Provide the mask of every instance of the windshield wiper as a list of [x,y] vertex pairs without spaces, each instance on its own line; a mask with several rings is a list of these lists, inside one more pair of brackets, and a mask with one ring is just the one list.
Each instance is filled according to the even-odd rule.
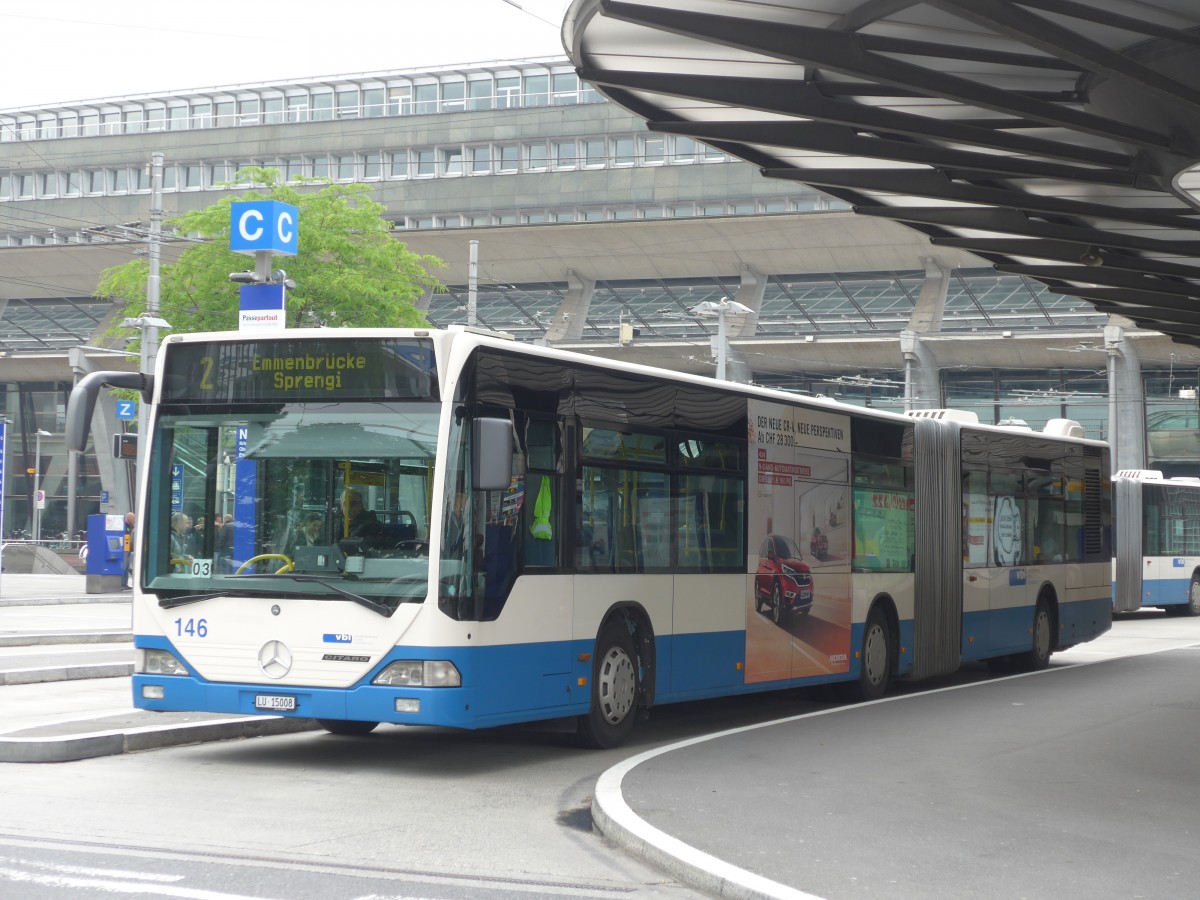
[[203,593],[187,594],[169,597],[161,597],[158,601],[160,608],[168,609],[229,595],[231,592],[227,590],[218,591]]
[[293,573],[256,573],[247,575],[233,576],[240,579],[245,578],[259,579],[270,578],[284,578],[307,583],[316,583],[328,588],[385,617],[390,617],[395,610],[384,604],[341,587],[322,576]]

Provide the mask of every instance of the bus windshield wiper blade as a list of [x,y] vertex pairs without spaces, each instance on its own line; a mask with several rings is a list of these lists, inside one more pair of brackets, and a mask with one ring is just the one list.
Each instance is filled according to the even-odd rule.
[[158,601],[160,608],[167,609],[220,597],[228,596],[231,592],[227,590],[190,594],[168,597],[160,597]]
[[264,573],[260,574],[235,576],[239,578],[251,578],[255,579],[270,578],[283,578],[306,583],[316,583],[328,588],[348,598],[370,610],[386,617],[390,617],[394,611],[386,605],[338,586],[323,576],[294,573]]

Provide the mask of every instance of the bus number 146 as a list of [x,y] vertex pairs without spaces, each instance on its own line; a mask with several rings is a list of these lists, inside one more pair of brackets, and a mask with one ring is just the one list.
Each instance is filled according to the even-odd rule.
[[207,621],[204,618],[183,620],[182,618],[177,618],[174,622],[176,629],[177,636],[181,636],[186,635],[192,637],[205,638],[208,633]]

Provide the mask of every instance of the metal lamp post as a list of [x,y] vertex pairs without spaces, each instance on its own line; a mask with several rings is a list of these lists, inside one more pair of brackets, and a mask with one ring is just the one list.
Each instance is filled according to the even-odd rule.
[[41,511],[37,496],[41,488],[40,476],[41,440],[42,436],[50,436],[50,432],[38,428],[35,438],[34,490],[35,494],[33,526],[33,538],[36,543],[41,541]]
[[716,316],[718,320],[717,353],[717,364],[716,379],[720,381],[726,380],[727,337],[726,328],[726,315],[744,315],[754,312],[750,308],[736,301],[732,301],[727,297],[723,297],[719,302],[709,301],[702,301],[689,311],[693,314],[699,316]]

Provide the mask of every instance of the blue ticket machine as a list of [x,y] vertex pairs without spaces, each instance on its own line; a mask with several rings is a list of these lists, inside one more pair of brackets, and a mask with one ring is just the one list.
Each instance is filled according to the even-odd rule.
[[120,515],[93,514],[88,516],[87,541],[88,553],[86,563],[86,593],[112,593],[120,591],[125,558],[124,547],[124,518]]

